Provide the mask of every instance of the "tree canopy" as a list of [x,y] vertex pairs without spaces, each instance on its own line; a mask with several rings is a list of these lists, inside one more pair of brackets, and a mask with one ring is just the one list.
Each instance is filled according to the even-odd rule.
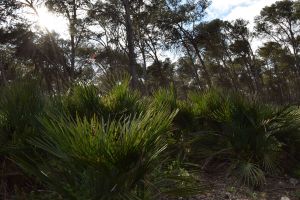
[[[300,70],[299,57],[300,47],[300,2],[289,0],[279,1],[262,9],[260,15],[255,18],[255,26],[253,30],[249,28],[249,22],[242,19],[227,21],[220,19],[207,20],[205,16],[211,2],[207,0],[158,0],[142,1],[114,0],[105,1],[73,0],[68,1],[46,0],[18,0],[14,1],[4,0],[0,2],[0,38],[2,57],[0,64],[2,85],[26,75],[41,77],[49,90],[58,91],[77,81],[97,82],[102,76],[106,76],[123,71],[128,71],[132,77],[132,87],[147,93],[156,88],[175,84],[179,88],[192,89],[205,90],[209,88],[221,87],[259,96],[267,100],[271,100],[268,94],[272,94],[277,97],[273,101],[295,101],[300,94],[298,90]],[[67,32],[62,34],[53,32],[25,17],[22,13],[30,11],[38,17],[38,10],[42,7],[47,7],[52,13],[65,19]],[[165,59],[171,55],[175,60]]]

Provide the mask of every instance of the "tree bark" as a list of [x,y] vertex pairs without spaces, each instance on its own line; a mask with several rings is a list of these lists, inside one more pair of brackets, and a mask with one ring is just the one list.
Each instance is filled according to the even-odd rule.
[[208,71],[204,61],[201,55],[197,46],[191,41],[193,46],[195,50],[195,52],[201,64],[203,72],[204,72],[204,76],[207,81],[208,87],[211,88],[212,86],[211,76],[210,75]]
[[185,48],[190,59],[192,63],[193,72],[197,82],[198,85],[201,89],[201,81],[199,77],[197,67],[196,67],[193,59],[192,58],[192,54],[191,56],[190,50],[187,45],[186,45],[184,41],[182,42]]
[[213,87],[212,86],[212,80],[209,72],[208,71],[207,67],[198,48],[197,44],[193,36],[181,26],[180,25],[178,26],[180,30],[183,34],[188,40],[194,49],[195,51],[195,53],[198,58],[202,68],[204,78],[206,79],[209,88]]
[[143,76],[144,80],[145,92],[147,96],[148,94],[148,88],[147,81],[148,83],[147,78],[147,65],[146,61],[145,48],[144,42],[142,42],[141,49],[143,61]]
[[[3,64],[2,64],[0,60],[0,75],[2,79],[2,84],[5,85],[7,84],[7,80],[5,74],[5,68]],[[1,86],[1,81],[0,84]]]
[[125,11],[125,20],[126,34],[128,49],[129,66],[129,70],[132,77],[131,85],[133,88],[137,88],[138,79],[137,78],[136,65],[136,61],[134,49],[134,36],[132,24],[130,7],[129,0],[122,0]]
[[72,79],[73,73],[75,70],[75,58],[76,54],[75,39],[75,33],[76,29],[75,24],[77,19],[77,15],[76,0],[73,0],[73,15],[71,19],[70,20],[70,36],[71,48],[70,65],[71,65],[70,74]]

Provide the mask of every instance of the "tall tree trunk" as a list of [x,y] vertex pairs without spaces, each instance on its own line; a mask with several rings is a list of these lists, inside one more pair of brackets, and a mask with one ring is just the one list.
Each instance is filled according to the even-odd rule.
[[200,88],[201,88],[201,81],[199,77],[197,67],[195,65],[194,61],[190,52],[190,50],[184,41],[182,42],[184,46],[191,61],[192,65],[193,72],[197,83]]
[[249,41],[247,41],[249,49],[249,50],[248,54],[250,67],[254,77],[255,81],[256,89],[259,94],[261,94],[261,93],[263,89],[263,83],[262,76],[260,74],[256,65],[257,65],[256,58],[255,54],[254,54],[253,50]]
[[71,50],[70,65],[70,72],[69,72],[71,76],[73,76],[73,72],[75,69],[75,44],[74,39],[75,41],[74,37],[75,39],[74,35],[71,35]]
[[70,74],[71,78],[74,78],[71,76],[75,75],[72,73],[75,72],[75,60],[76,52],[75,39],[76,25],[77,15],[76,0],[73,0],[73,15],[71,19],[70,20],[70,36],[71,48],[70,65],[71,65]]
[[292,22],[289,22],[289,29],[288,31],[290,35],[289,38],[290,36],[290,43],[292,47],[293,51],[293,55],[295,60],[295,66],[298,72],[299,75],[300,73],[300,63],[298,54],[299,50],[298,43],[296,37],[295,39],[295,34],[292,29]]
[[[236,90],[234,91],[238,91],[238,82],[236,78],[237,77],[232,71],[234,70],[230,69],[232,68],[228,66],[224,58],[221,58],[220,60],[223,64],[223,66],[228,70],[229,78],[230,76],[230,80],[232,87]],[[220,65],[221,67],[221,62]]]
[[205,63],[199,50],[196,42],[193,36],[181,26],[179,24],[179,29],[181,30],[183,34],[188,40],[194,49],[195,51],[195,53],[198,58],[201,65],[204,77],[206,80],[209,88],[213,87],[212,86],[212,82],[210,74],[208,71],[207,67]]
[[125,11],[125,19],[126,33],[128,49],[129,65],[129,70],[132,77],[132,81],[131,83],[133,88],[137,88],[137,84],[138,82],[137,78],[136,65],[136,61],[134,49],[134,36],[131,18],[131,14],[129,0],[122,0]]
[[144,42],[142,42],[141,49],[143,61],[143,74],[144,82],[145,90],[145,94],[148,95],[148,91],[147,78],[147,66],[146,62],[145,47]]
[[1,62],[0,60],[0,75],[2,80],[0,83],[0,86],[2,81],[3,86],[4,85],[8,84],[7,83],[7,80],[5,74],[5,68],[3,64]]
[[192,44],[194,48],[196,54],[201,64],[203,72],[204,72],[204,77],[207,81],[208,87],[211,88],[212,86],[211,76],[210,75],[208,71],[204,61],[197,46],[194,44]]

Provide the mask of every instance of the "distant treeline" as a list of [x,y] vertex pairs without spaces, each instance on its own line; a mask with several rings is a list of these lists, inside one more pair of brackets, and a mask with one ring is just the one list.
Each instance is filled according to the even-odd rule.
[[[159,0],[139,1],[117,0],[97,1],[81,0],[71,1],[49,0],[28,0],[22,1],[1,0],[0,8],[0,85],[4,85],[25,76],[36,77],[41,77],[46,90],[55,92],[66,90],[73,82],[87,82],[100,83],[103,78],[124,70],[128,71],[132,77],[131,86],[137,88],[145,94],[149,94],[157,88],[175,85],[180,95],[185,96],[189,90],[205,90],[209,88],[224,88],[241,92],[247,95],[256,96],[265,101],[283,104],[288,103],[298,103],[300,95],[300,1],[285,0],[277,2],[262,9],[259,16],[255,18],[254,30],[249,29],[249,22],[239,19],[232,21],[225,21],[218,19],[205,22],[206,12],[210,5],[210,0]],[[40,7],[46,7],[54,13],[65,18],[67,22],[68,32],[63,36],[48,30],[46,25],[36,28],[29,18],[24,16],[23,12],[31,12],[34,18],[38,18]],[[177,55],[178,60],[162,59],[167,52]]]

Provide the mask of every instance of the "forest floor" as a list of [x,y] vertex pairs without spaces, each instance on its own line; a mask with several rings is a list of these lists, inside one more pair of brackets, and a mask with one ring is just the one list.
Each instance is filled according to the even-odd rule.
[[290,177],[268,177],[265,185],[261,189],[253,190],[243,186],[229,179],[222,178],[222,175],[218,176],[214,175],[204,174],[202,177],[205,182],[212,186],[210,191],[193,199],[212,200],[221,200],[225,199],[234,200],[252,200],[256,199],[263,200],[300,200],[300,181]]
[[[198,183],[208,189],[203,191],[203,193],[194,197],[186,198],[176,198],[172,199],[166,198],[162,198],[159,200],[300,200],[300,179],[296,179],[292,177],[287,176],[281,177],[277,176],[267,177],[266,182],[261,188],[257,189],[251,189],[239,183],[232,178],[226,178],[224,175],[224,171],[216,172],[202,172]],[[32,198],[5,198],[1,192],[1,183],[0,185],[0,199],[21,199],[19,200],[28,199]],[[27,182],[22,179],[23,176],[20,176],[20,180],[24,185],[28,186],[28,193],[30,190],[30,180]],[[59,199],[57,198],[49,198],[52,199]]]
[[180,200],[242,200],[300,200],[300,180],[295,179],[287,176],[283,177],[267,177],[265,185],[261,189],[257,189],[253,190],[238,183],[229,178],[224,178],[224,174],[212,174],[204,173],[201,177],[201,182],[205,185],[209,185],[207,191],[202,194],[195,197],[186,198],[180,198]]

